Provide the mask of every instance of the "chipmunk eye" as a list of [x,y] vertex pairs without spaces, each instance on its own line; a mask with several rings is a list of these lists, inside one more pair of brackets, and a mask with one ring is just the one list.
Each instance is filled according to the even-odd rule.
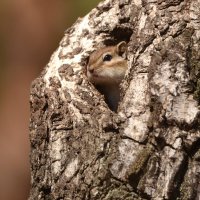
[[113,57],[109,54],[107,54],[103,57],[103,61],[110,61],[112,58]]

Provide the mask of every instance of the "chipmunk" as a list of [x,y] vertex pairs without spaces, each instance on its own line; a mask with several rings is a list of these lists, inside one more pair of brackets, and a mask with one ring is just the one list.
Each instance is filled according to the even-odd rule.
[[127,69],[127,60],[125,60],[124,55],[125,53],[126,55],[127,46],[126,42],[122,41],[115,46],[110,46],[102,48],[92,53],[89,58],[89,62],[87,66],[87,76],[90,82],[92,82],[99,91],[105,96],[105,100],[111,110],[116,111],[117,111],[118,103],[120,99],[120,90],[119,86],[121,82],[125,75],[125,73]]

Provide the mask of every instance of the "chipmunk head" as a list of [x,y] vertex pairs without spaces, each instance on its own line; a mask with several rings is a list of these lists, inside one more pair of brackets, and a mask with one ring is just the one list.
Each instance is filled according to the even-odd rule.
[[126,42],[123,41],[121,42],[115,46],[111,46],[102,48],[94,52],[90,55],[89,62],[87,66],[87,76],[91,82],[97,85],[115,84],[119,84],[122,80],[124,77],[125,73],[127,69],[127,62],[123,56],[126,52],[127,47]]

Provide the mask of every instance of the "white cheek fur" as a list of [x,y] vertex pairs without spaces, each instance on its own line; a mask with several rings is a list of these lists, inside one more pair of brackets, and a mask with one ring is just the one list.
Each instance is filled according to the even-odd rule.
[[121,68],[115,67],[117,68],[106,68],[100,72],[102,75],[109,77],[120,77],[124,70]]
[[121,81],[124,77],[125,71],[124,69],[120,67],[115,67],[117,68],[105,68],[102,70],[98,72],[99,76],[106,80],[108,82],[121,82]]

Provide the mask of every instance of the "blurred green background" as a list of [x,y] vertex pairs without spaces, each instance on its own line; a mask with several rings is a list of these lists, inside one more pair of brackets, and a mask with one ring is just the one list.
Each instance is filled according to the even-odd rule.
[[75,22],[78,17],[82,17],[98,4],[99,0],[11,0],[1,0],[0,5],[0,80],[0,159],[0,200],[26,200],[29,194],[30,182],[30,176],[29,153],[30,149],[29,142],[29,90],[31,81],[36,78],[47,63],[51,55],[58,45],[63,36],[64,31]]

